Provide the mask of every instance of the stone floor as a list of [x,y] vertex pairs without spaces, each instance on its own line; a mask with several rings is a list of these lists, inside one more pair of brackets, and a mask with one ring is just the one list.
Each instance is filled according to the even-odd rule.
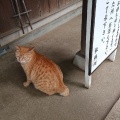
[[24,73],[19,63],[15,60],[14,50],[0,57],[0,120],[103,120],[107,115],[119,97],[120,95],[120,49],[118,49],[116,60],[115,62],[111,62],[107,60],[93,73],[92,78],[92,86],[89,90],[84,87],[84,72],[79,69],[72,64],[73,59],[75,55],[80,49],[80,36],[81,16],[77,17],[54,30],[39,38],[30,43],[27,44],[27,46],[35,46],[36,50],[43,54],[52,60],[60,66],[63,72],[64,76],[64,81],[70,90],[70,94],[68,97],[64,97],[57,95],[49,96],[35,89],[32,84],[28,88],[24,88],[22,85],[26,78]]

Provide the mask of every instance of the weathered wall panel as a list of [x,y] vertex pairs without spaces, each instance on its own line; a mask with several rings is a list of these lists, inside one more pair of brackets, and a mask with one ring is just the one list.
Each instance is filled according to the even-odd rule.
[[[33,22],[35,22],[45,18],[45,17],[49,16],[54,13],[59,11],[79,1],[82,1],[80,0],[25,0],[26,6],[27,6],[27,10],[33,10],[29,13],[30,17],[30,20]],[[8,1],[9,0],[0,0],[0,38],[10,33],[19,29],[20,29],[19,20],[15,18],[13,18],[14,13],[13,10],[11,3],[11,0]],[[27,22],[25,18],[25,15],[22,15],[22,21],[24,25],[28,25],[26,24]],[[18,0],[20,7],[20,11],[23,12],[24,12],[23,6],[22,5],[20,1],[22,0]],[[12,0],[13,1],[15,0]]]

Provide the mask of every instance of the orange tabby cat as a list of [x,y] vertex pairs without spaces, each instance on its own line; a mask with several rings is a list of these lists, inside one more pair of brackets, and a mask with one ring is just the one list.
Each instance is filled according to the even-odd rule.
[[63,75],[59,67],[52,61],[48,59],[34,50],[34,47],[32,48],[20,46],[16,46],[17,50],[16,51],[16,57],[18,62],[20,62],[22,67],[23,67],[24,71],[25,72],[27,77],[27,81],[22,84],[26,87],[29,86],[30,83],[33,83],[35,88],[49,95],[51,95],[57,93],[58,93],[63,96],[67,96],[69,93],[69,89],[64,85],[63,80]]

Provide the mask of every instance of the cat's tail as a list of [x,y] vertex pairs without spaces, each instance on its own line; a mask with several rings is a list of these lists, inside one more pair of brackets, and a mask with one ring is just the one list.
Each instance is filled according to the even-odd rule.
[[64,89],[63,89],[61,93],[60,91],[60,95],[64,96],[68,96],[69,94],[69,90],[67,86],[64,86]]

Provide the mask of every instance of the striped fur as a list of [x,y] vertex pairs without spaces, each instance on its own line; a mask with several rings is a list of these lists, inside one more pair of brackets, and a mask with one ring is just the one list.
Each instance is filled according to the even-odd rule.
[[27,81],[22,84],[26,87],[29,86],[30,83],[33,83],[35,88],[49,95],[54,95],[52,94],[58,93],[63,96],[65,96],[69,95],[69,90],[67,86],[63,84],[63,75],[60,69],[54,62],[42,55],[35,51],[34,48],[25,47],[21,46],[17,46],[16,54],[17,61],[21,63],[22,68],[23,67],[25,74],[26,72]]

